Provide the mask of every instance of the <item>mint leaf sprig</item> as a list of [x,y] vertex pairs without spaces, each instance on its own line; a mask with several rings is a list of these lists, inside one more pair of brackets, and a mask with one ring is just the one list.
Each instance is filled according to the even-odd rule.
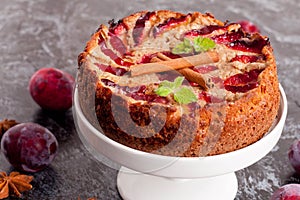
[[189,38],[184,38],[182,42],[178,43],[172,50],[172,53],[175,54],[184,54],[199,53],[207,51],[212,49],[215,48],[216,44],[212,39],[204,37],[198,36],[197,38],[196,36],[193,40],[187,39]]
[[198,101],[197,100],[197,98],[194,92],[189,88],[185,86],[182,86],[182,85],[184,78],[185,77],[179,76],[172,82],[165,80],[161,82],[159,86],[155,91],[155,92],[157,95],[165,97],[171,94],[173,94],[174,98],[174,100],[180,104],[187,104]]
[[185,38],[184,38],[182,42],[178,43],[172,50],[172,53],[175,54],[190,54],[194,52],[194,48],[193,45],[189,39]]
[[212,49],[215,48],[216,44],[212,39],[204,37],[199,36],[199,37],[194,38],[193,42],[195,51],[196,52],[198,53],[207,51]]

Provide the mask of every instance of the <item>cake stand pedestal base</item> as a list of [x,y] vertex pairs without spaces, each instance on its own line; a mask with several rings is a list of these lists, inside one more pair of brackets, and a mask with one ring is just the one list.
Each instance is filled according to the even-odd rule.
[[233,200],[237,194],[238,185],[236,176],[234,172],[226,174],[213,177],[200,178],[190,179],[178,179],[161,177],[145,174],[131,170],[122,166],[118,174],[117,183],[118,189],[120,194],[124,200],[182,200],[186,199],[191,200],[221,200]]

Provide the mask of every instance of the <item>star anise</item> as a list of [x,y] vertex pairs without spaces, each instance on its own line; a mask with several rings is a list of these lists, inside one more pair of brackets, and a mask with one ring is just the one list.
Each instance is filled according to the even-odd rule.
[[6,172],[0,172],[0,199],[2,199],[6,198],[11,194],[13,194],[17,196],[17,197],[21,197],[21,193],[28,190],[32,189],[32,185],[29,183],[33,180],[33,176],[24,175],[19,173],[20,172],[11,172],[9,176],[7,176]]
[[2,136],[9,128],[10,128],[18,124],[15,120],[4,119],[3,121],[0,121],[0,140]]

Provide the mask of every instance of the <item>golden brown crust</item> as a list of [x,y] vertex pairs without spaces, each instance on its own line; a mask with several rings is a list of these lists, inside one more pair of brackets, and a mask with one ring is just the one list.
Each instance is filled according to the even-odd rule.
[[85,59],[80,61],[81,62],[77,78],[78,92],[80,94],[79,99],[80,105],[83,109],[82,110],[84,114],[90,123],[97,128],[100,129],[98,121],[95,112],[95,98],[96,84],[98,81],[98,77],[96,71],[91,67],[91,63],[89,62],[88,57],[85,57],[81,54]]
[[272,64],[261,73],[259,77],[260,81],[259,87],[252,90],[243,97],[233,103],[228,105],[224,129],[213,151],[209,153],[212,155],[229,152],[245,147],[255,142],[264,136],[268,131],[276,117],[279,108],[280,98],[279,100],[280,95],[278,87],[276,68],[274,61]]
[[[216,107],[212,106],[202,107],[197,106],[193,107],[196,114],[192,116],[188,113],[179,116],[180,110],[178,106],[174,106],[159,104],[154,105],[147,102],[134,101],[127,97],[118,94],[108,87],[104,86],[99,77],[103,77],[102,73],[94,64],[91,60],[96,59],[102,59],[103,54],[96,49],[99,48],[99,39],[108,35],[108,27],[101,25],[99,29],[91,38],[87,44],[85,50],[78,58],[79,67],[80,65],[78,80],[79,98],[82,109],[85,115],[90,122],[110,138],[127,146],[140,150],[153,153],[171,156],[200,156],[221,154],[239,149],[249,145],[260,139],[270,128],[277,114],[280,100],[279,88],[275,61],[272,48],[268,43],[261,51],[265,58],[266,68],[259,74],[258,81],[259,85],[254,89],[250,90],[240,97],[233,100],[224,102]],[[200,26],[215,25],[224,26],[224,23],[216,19],[210,13],[204,14],[196,12],[191,14],[189,21],[194,26]],[[134,49],[134,44],[131,37],[132,29],[139,18],[149,12],[143,11],[131,15],[121,20],[130,30],[121,37],[124,43]],[[150,19],[151,26],[161,23],[171,17],[180,18],[183,14],[166,10],[156,11],[155,16]],[[218,120],[214,115],[220,115]],[[150,116],[156,116],[155,121]],[[230,53],[236,55],[234,51]]]

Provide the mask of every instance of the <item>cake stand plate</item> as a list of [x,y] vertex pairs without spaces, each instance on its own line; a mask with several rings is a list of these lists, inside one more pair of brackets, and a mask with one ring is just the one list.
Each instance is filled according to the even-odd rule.
[[180,199],[197,200],[201,199],[208,200],[206,199],[215,200],[233,200],[236,195],[238,187],[237,179],[235,173],[230,173],[213,177],[186,179],[169,178],[150,175],[134,171],[124,167],[119,170],[117,181],[118,189],[120,193],[124,200],[171,200]]
[[[212,200],[233,200],[237,192],[238,184],[234,172],[249,166],[255,163],[269,153],[277,143],[281,135],[287,115],[287,101],[285,93],[280,85],[281,99],[279,111],[276,120],[268,133],[262,138],[256,142],[248,146],[238,150],[223,154],[203,157],[179,157],[165,156],[143,152],[133,149],[111,140],[90,124],[90,123],[85,117],[80,107],[79,103],[77,90],[75,90],[74,99],[74,119],[78,133],[82,141],[96,158],[104,164],[108,159],[122,167],[120,168],[117,180],[117,186],[122,197],[126,200],[179,200],[183,199],[191,200],[195,199]],[[108,158],[103,160],[102,156]],[[107,165],[111,167],[114,165]]]

